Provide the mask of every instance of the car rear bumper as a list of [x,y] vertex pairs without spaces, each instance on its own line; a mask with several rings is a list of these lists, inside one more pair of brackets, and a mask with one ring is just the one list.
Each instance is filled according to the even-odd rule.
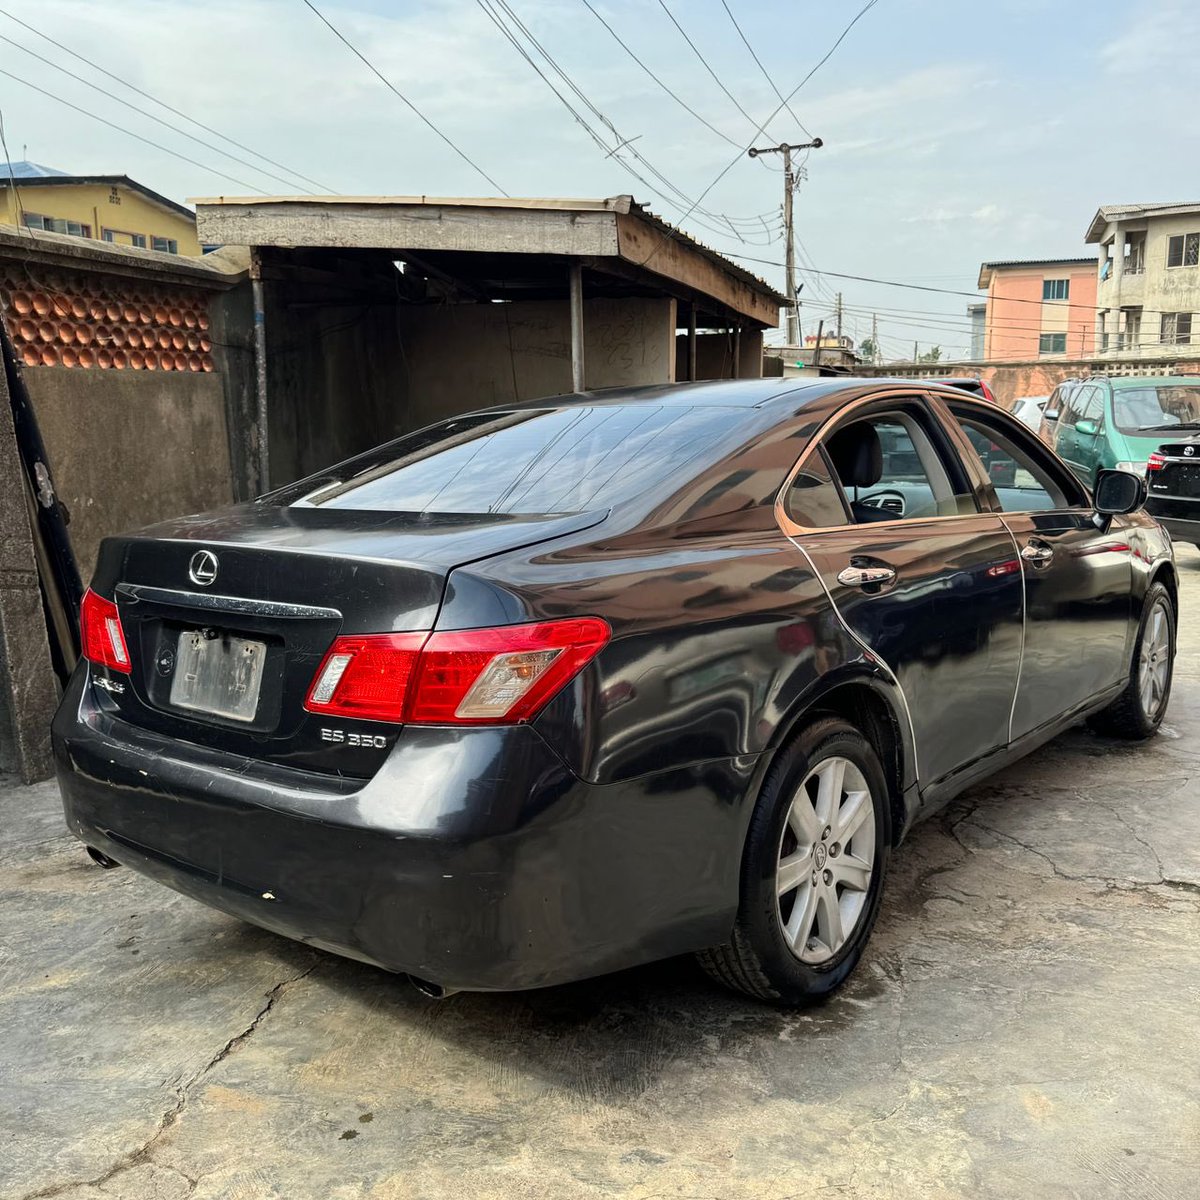
[[1174,540],[1200,545],[1200,500],[1194,500],[1169,497],[1157,497],[1152,494],[1146,503],[1146,511],[1165,527]]
[[53,725],[54,756],[69,827],[85,844],[189,896],[285,936],[450,988],[511,991],[582,978],[719,943],[729,935],[737,904],[741,841],[756,760],[713,762],[617,784],[599,785],[580,781],[532,728],[406,728],[373,779],[352,781],[268,765],[162,737],[117,719],[95,695],[82,665],[67,690]]

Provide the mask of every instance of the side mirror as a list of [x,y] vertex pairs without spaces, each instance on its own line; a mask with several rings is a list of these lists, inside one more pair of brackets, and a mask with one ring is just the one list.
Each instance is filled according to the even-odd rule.
[[1099,431],[1099,426],[1097,422],[1091,419],[1085,418],[1080,418],[1076,424],[1076,430],[1078,434],[1089,436],[1095,436]]
[[1055,409],[1047,409],[1043,411],[1043,416],[1047,421],[1056,422],[1059,418],[1059,410]]
[[1144,478],[1122,470],[1100,470],[1094,494],[1094,507],[1097,514],[1104,517],[1131,513],[1143,507],[1147,499],[1148,491]]

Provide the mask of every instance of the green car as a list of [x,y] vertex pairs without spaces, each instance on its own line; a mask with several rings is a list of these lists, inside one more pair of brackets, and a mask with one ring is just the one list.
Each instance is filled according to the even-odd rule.
[[1113,467],[1145,475],[1148,458],[1173,431],[1200,424],[1200,376],[1162,376],[1098,376],[1061,385],[1047,404],[1045,416],[1052,427],[1052,447],[1090,489],[1094,486],[1099,470]]

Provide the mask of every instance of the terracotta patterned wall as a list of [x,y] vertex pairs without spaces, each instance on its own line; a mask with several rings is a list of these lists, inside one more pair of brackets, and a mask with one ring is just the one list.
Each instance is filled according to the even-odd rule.
[[0,305],[19,360],[27,367],[56,366],[71,368],[155,371],[208,372],[214,371],[207,292],[196,289],[161,286],[115,276],[59,273],[38,267],[36,278],[16,266],[0,275]]

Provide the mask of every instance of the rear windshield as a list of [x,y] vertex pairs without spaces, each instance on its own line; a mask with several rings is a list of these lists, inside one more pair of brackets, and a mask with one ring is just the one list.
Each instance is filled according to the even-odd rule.
[[1137,433],[1142,430],[1157,432],[1166,430],[1175,425],[1193,425],[1200,420],[1200,385],[1162,384],[1115,388],[1113,396],[1114,417],[1118,428],[1127,433]]
[[642,492],[700,456],[711,454],[713,443],[734,431],[745,414],[739,409],[640,405],[584,407],[468,415],[419,431],[275,495],[273,500],[294,505],[376,511],[458,513],[559,514],[604,508]]

